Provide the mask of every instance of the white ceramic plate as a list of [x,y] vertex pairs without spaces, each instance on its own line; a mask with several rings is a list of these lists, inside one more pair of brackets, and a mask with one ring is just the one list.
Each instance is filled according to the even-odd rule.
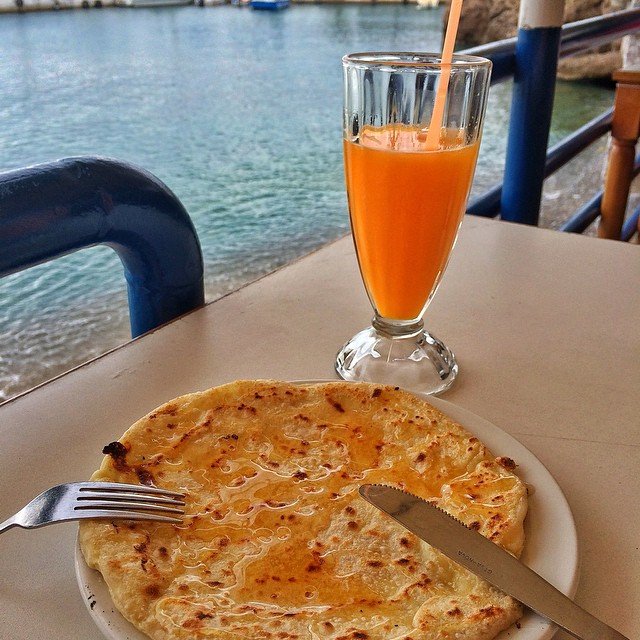
[[[573,597],[577,587],[579,571],[577,538],[574,521],[568,503],[557,483],[548,471],[533,454],[514,438],[486,420],[452,403],[436,398],[424,396],[429,402],[461,424],[487,445],[494,455],[507,456],[515,460],[518,465],[517,472],[520,478],[534,489],[529,501],[529,510],[525,524],[526,542],[522,561],[568,596]],[[114,607],[107,588],[100,573],[87,567],[78,546],[76,546],[75,563],[77,579],[85,602],[94,621],[105,637],[111,640],[148,640],[148,637],[133,627]],[[519,622],[519,628],[514,626],[500,634],[496,640],[547,640],[555,634],[556,626],[528,611]]]

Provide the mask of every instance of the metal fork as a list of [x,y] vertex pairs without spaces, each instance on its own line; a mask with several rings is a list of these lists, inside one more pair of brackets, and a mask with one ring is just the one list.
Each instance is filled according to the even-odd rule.
[[88,518],[140,520],[151,520],[163,522],[180,523],[184,514],[184,496],[179,493],[142,485],[106,482],[78,482],[57,485],[43,492],[13,516],[0,524],[0,534],[16,525],[26,529],[39,527],[59,522]]

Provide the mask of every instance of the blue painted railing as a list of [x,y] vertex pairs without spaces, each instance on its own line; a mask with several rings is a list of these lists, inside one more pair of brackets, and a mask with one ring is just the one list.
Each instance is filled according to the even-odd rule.
[[[576,233],[582,233],[600,216],[600,208],[604,192],[600,191],[591,199],[560,227],[561,231]],[[622,240],[627,241],[631,239],[637,229],[637,223],[640,216],[640,205],[629,215],[623,224],[620,236]],[[636,156],[633,174],[634,178],[640,173],[640,156]]]
[[131,333],[135,337],[204,304],[203,261],[198,238],[188,214],[176,196],[159,180],[148,172],[123,162],[93,157],[72,158],[0,174],[0,277],[4,276],[80,249],[100,244],[109,246],[117,252],[123,264],[128,287]]
[[[489,57],[493,63],[492,84],[497,83],[514,76],[514,84],[505,169],[504,182],[495,186],[470,204],[467,212],[473,215],[493,217],[499,214],[502,219],[534,225],[538,223],[543,180],[611,129],[611,111],[602,114],[547,151],[548,139],[553,101],[557,60],[612,41],[640,30],[640,7],[564,25],[539,27],[521,26],[516,37],[465,50],[464,53]],[[592,216],[594,203],[598,203],[591,221],[599,215],[599,201],[596,197],[591,203],[588,215],[581,211],[576,214],[582,222]],[[623,234],[633,229],[640,213],[640,209],[634,212],[623,228]],[[574,231],[582,226],[578,223],[563,226],[561,230]]]
[[[609,109],[584,125],[548,150],[545,161],[543,174],[545,178],[553,173],[563,166],[591,144],[611,129],[613,109]],[[494,217],[499,214],[502,194],[502,182],[492,188],[481,197],[475,200],[467,209],[467,213],[485,217]]]
[[[85,247],[103,243],[115,249],[123,263],[128,286],[132,336],[137,336],[204,303],[202,255],[196,234],[187,212],[172,192],[153,175],[125,163],[96,158],[74,158],[0,174],[0,277]],[[493,217],[500,212],[503,219],[537,225],[543,179],[611,128],[610,111],[591,121],[547,152],[547,146],[557,59],[611,41],[640,30],[640,9],[631,9],[562,26],[521,26],[517,37],[470,49],[466,52],[491,58],[494,64],[493,84],[514,75],[514,89],[504,184],[498,185],[470,205],[468,213]],[[600,193],[561,228],[566,231],[582,231],[599,215]],[[623,225],[623,237],[631,237],[640,208]],[[522,0],[523,4],[545,5],[557,14],[557,0]]]

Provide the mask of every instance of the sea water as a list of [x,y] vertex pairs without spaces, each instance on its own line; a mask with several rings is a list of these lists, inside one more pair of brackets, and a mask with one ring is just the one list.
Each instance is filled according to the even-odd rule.
[[[259,12],[231,6],[62,11],[0,16],[0,171],[77,155],[109,156],[137,164],[154,173],[176,193],[192,217],[203,247],[207,300],[211,300],[348,232],[341,148],[342,54],[368,50],[439,50],[442,34],[442,11],[417,10],[414,5],[331,5],[294,6],[282,12]],[[0,401],[128,340],[129,334],[125,284],[119,259],[110,249],[98,246],[0,280]],[[511,88],[507,82],[492,89],[473,194],[478,195],[501,179]],[[556,140],[611,105],[611,91],[586,85],[559,85],[552,140]],[[569,191],[594,170],[589,163],[575,168]]]

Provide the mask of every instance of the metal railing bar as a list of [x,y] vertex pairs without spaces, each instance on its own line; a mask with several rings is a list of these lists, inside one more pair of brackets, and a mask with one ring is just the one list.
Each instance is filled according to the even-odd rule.
[[640,218],[640,205],[634,211],[625,221],[622,228],[621,233],[621,239],[625,241],[629,241],[638,230],[638,222]]
[[559,227],[559,231],[573,233],[582,233],[597,219],[600,214],[600,209],[603,193],[600,191],[582,207],[569,219]]
[[[595,221],[599,216],[603,194],[602,190],[590,200],[578,210],[575,214],[559,227],[560,231],[572,233],[583,233],[589,225]],[[635,162],[633,176],[635,179],[640,173],[640,155],[637,155]]]
[[559,54],[561,58],[573,55],[587,49],[599,46],[633,33],[640,29],[640,8],[632,8],[567,24],[562,27],[560,50]]
[[[561,167],[599,137],[611,129],[611,110],[591,121],[550,149],[546,149],[549,122],[542,122],[540,113],[550,118],[556,65],[558,58],[568,56],[640,30],[640,7],[555,27],[523,26],[519,26],[518,37],[507,39],[468,49],[465,53],[489,57],[494,63],[493,85],[514,74],[519,81],[514,84],[507,156],[509,171],[505,173],[505,181],[495,186],[471,203],[466,211],[472,215],[491,217],[500,214],[503,219],[534,224],[538,224],[539,204],[544,179]],[[578,211],[590,220],[594,211]],[[523,136],[525,130],[535,137],[527,142]],[[538,103],[536,111],[532,111],[532,102]],[[526,147],[527,159],[521,155]],[[577,221],[583,220],[578,214]]]
[[113,248],[122,261],[127,283],[132,337],[136,337],[176,317],[204,304],[203,267],[202,251],[194,226],[186,210],[175,194],[155,176],[130,164],[101,157],[77,157],[0,173],[0,278],[75,251],[100,244]]
[[[549,149],[545,164],[544,174],[545,178],[556,171],[595,141],[610,130],[612,118],[613,108],[605,112],[590,121]],[[494,186],[472,202],[467,209],[466,213],[483,217],[495,217],[499,213],[502,190],[502,183]]]
[[502,183],[495,185],[483,194],[479,196],[467,207],[466,214],[484,217],[495,217],[499,214],[502,191]]
[[513,76],[515,71],[515,51],[516,37],[485,44],[469,48],[460,52],[468,55],[472,55],[489,58],[493,64],[491,79],[491,84],[494,85]]
[[[559,57],[568,57],[590,48],[602,45],[640,30],[640,8],[633,8],[566,24],[561,28]],[[465,49],[462,53],[490,58],[494,65],[492,73],[492,84],[496,84],[512,76],[515,70],[515,51],[517,38],[513,37]]]
[[552,174],[560,168],[595,141],[610,131],[613,114],[613,107],[593,119],[559,142],[547,151],[547,155],[544,174],[545,178]]

